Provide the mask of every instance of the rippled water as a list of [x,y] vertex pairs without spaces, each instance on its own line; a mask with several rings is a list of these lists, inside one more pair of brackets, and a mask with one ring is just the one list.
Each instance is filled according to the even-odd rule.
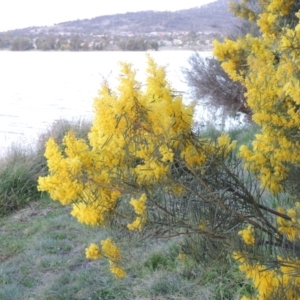
[[[13,142],[23,141],[28,143],[53,122],[60,118],[70,119],[83,118],[92,118],[93,114],[92,107],[93,99],[97,94],[101,81],[105,78],[114,86],[116,85],[120,61],[130,62],[138,72],[139,81],[144,79],[147,58],[144,52],[18,52],[0,51],[0,151],[2,151]],[[187,87],[183,80],[181,68],[188,66],[187,59],[193,53],[188,51],[163,51],[150,53],[159,64],[167,65],[168,77],[175,89],[186,92]]]

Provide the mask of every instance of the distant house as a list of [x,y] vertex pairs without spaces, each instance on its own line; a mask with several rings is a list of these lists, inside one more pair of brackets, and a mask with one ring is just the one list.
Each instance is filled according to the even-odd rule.
[[176,46],[180,46],[184,43],[179,39],[174,39],[173,41],[173,45]]

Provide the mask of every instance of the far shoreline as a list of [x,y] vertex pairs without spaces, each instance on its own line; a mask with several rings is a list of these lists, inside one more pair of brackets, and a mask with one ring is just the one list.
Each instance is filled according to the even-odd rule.
[[180,47],[182,48],[176,47],[162,47],[157,50],[147,49],[149,50],[132,50],[130,51],[118,49],[97,50],[86,50],[88,51],[80,50],[76,51],[68,50],[41,50],[37,49],[23,50],[0,49],[0,52],[49,52],[53,53],[54,52],[77,53],[76,52],[80,53],[85,52],[83,53],[94,52],[141,52],[150,53],[154,52],[173,51],[182,51],[203,52],[213,52],[213,48],[203,49],[190,48]]

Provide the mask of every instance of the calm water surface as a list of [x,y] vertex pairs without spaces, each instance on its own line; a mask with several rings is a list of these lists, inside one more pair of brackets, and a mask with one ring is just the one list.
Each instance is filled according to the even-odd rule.
[[[131,62],[138,73],[138,79],[142,81],[145,77],[145,71],[147,59],[144,52],[20,52],[0,51],[0,152],[4,151],[12,142],[21,142],[28,143],[34,139],[54,121],[61,118],[69,119],[86,118],[92,119],[93,115],[92,104],[100,87],[101,82],[104,78],[108,80],[112,86],[116,86],[120,68],[119,61]],[[156,62],[167,67],[168,78],[174,89],[187,92],[187,88],[180,69],[188,66],[187,60],[193,52],[185,51],[160,51],[151,53]],[[185,98],[188,102],[188,97],[186,93]],[[207,56],[210,53],[202,53]]]

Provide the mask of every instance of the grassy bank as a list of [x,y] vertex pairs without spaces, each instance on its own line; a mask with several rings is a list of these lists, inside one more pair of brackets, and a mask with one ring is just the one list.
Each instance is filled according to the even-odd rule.
[[41,300],[92,299],[210,299],[238,299],[241,292],[247,289],[242,277],[235,267],[227,264],[221,265],[217,262],[210,262],[197,265],[192,261],[178,259],[179,251],[175,243],[170,243],[163,241],[141,243],[133,249],[132,245],[128,244],[125,249],[130,253],[127,270],[128,274],[127,278],[120,280],[115,279],[109,271],[105,261],[90,261],[85,258],[84,251],[91,241],[103,239],[106,235],[105,231],[85,226],[79,223],[69,215],[69,208],[63,207],[59,204],[44,198],[9,216],[2,218],[0,222],[1,239],[0,244],[0,299],[4,300],[31,299]]

